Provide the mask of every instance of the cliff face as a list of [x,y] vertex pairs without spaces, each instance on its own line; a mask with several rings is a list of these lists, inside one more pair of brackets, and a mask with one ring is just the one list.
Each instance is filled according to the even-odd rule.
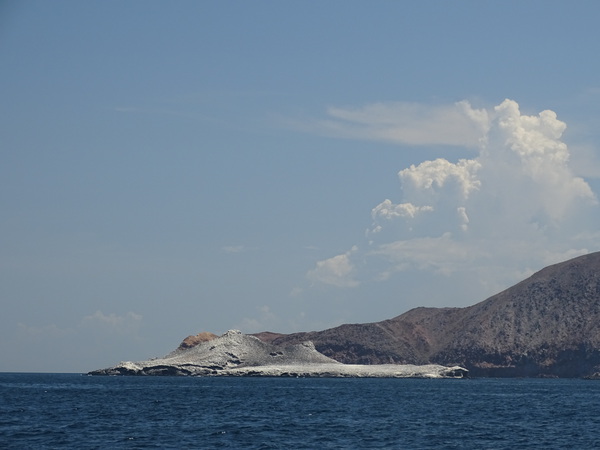
[[375,323],[344,325],[324,331],[275,336],[268,335],[269,341],[278,345],[295,343],[310,340],[320,352],[336,360],[349,364],[428,364],[459,365],[468,369],[472,376],[548,376],[571,377],[587,376],[600,371],[600,253],[593,253],[545,268],[522,282],[478,304],[465,308],[417,308],[395,318]]

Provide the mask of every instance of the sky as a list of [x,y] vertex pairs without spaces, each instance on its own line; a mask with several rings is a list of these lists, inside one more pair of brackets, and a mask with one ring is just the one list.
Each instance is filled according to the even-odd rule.
[[189,335],[205,331],[221,334],[230,329],[287,333],[389,319],[416,307],[465,307],[486,299],[550,264],[600,249],[600,29],[600,3],[593,1],[319,1],[143,1],[4,1],[0,3],[0,344],[0,371],[81,372],[167,354]]

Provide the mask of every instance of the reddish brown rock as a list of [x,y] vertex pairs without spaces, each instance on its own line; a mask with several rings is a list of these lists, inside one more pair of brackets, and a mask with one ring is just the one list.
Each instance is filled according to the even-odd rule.
[[206,342],[214,339],[218,337],[218,336],[212,333],[208,332],[202,332],[196,335],[191,335],[185,338],[181,343],[178,348],[178,350],[182,350],[194,347],[195,346],[202,342]]

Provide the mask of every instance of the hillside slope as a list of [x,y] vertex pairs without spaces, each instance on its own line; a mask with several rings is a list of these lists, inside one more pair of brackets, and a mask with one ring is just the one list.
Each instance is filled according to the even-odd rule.
[[416,308],[394,318],[375,323],[349,324],[318,332],[298,333],[287,335],[257,334],[276,345],[286,345],[311,340],[318,351],[338,361],[350,364],[428,364],[460,365],[468,369],[472,376],[548,376],[571,377],[587,376],[600,371],[600,251],[547,267],[512,287],[482,302],[466,308]]

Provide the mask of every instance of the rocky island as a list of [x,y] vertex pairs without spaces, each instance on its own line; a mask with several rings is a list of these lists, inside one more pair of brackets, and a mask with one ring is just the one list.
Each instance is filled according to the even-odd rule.
[[319,353],[311,342],[280,346],[261,341],[258,337],[243,334],[236,330],[231,330],[219,337],[208,333],[187,337],[178,348],[163,358],[159,358],[137,362],[122,362],[115,366],[90,372],[89,375],[168,375],[191,376],[267,376],[290,377],[377,377],[400,378],[465,378],[469,372],[461,367],[449,367],[433,364],[424,365],[396,364],[367,365],[343,364]]
[[263,332],[248,336],[232,330],[219,337],[209,332],[187,337],[175,351],[163,358],[134,363],[128,362],[91,373],[111,375],[339,376],[400,377],[487,377],[576,377],[600,379],[600,252],[595,252],[547,267],[515,285],[479,303],[463,308],[416,308],[394,318],[372,323],[347,324],[326,330],[286,334]]

